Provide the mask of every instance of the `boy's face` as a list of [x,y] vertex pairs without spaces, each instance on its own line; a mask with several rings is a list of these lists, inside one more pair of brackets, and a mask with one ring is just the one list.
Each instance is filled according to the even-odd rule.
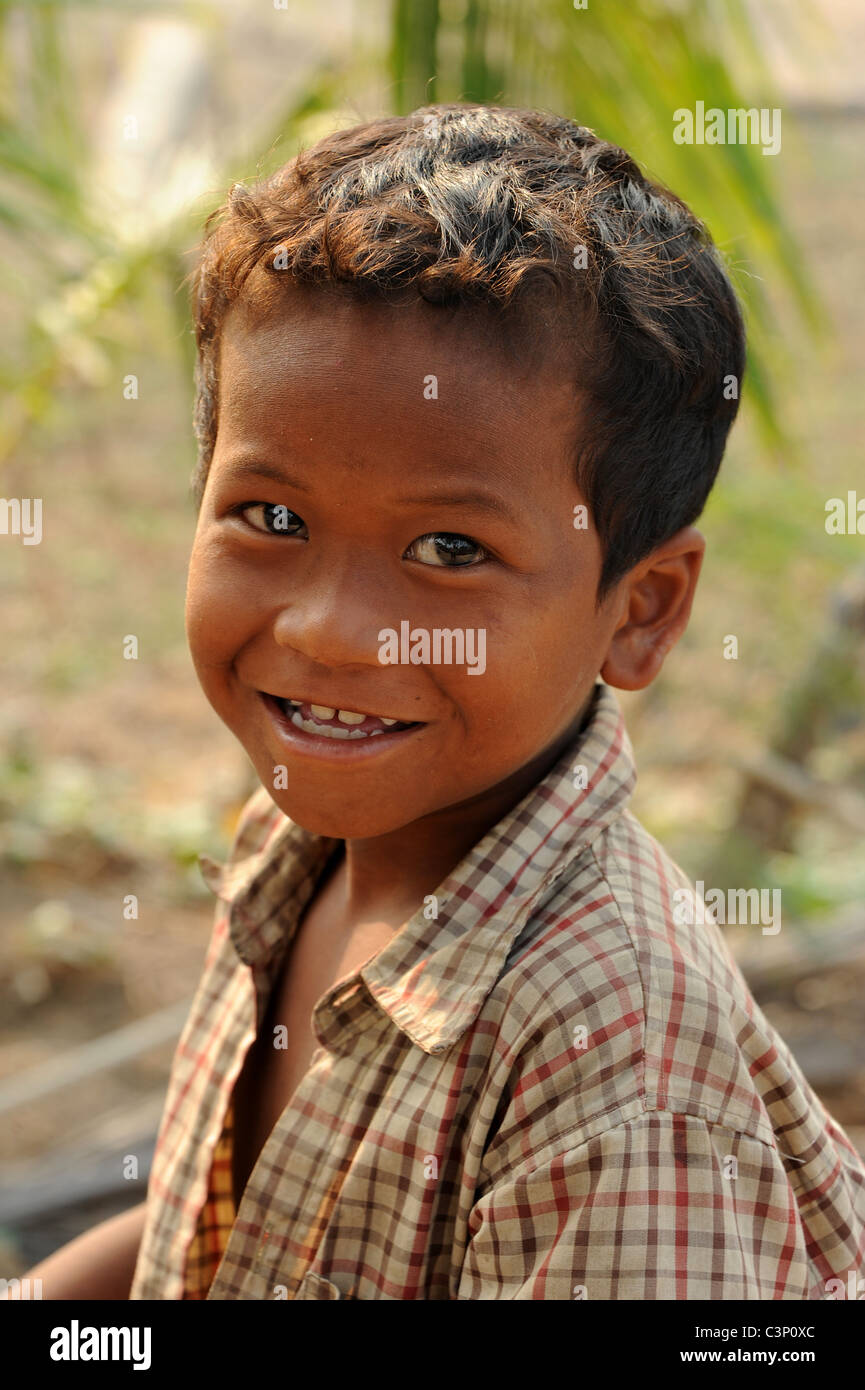
[[[364,305],[295,286],[271,313],[254,320],[242,304],[232,308],[222,337],[218,434],[192,552],[187,603],[187,632],[198,677],[213,708],[240,740],[279,808],[311,832],[349,840],[385,835],[430,816],[457,818],[489,808],[492,823],[529,789],[579,727],[616,625],[615,593],[596,608],[602,549],[594,528],[575,529],[574,509],[584,501],[573,480],[574,386],[563,366],[484,331],[482,320],[413,301],[402,306]],[[386,732],[346,739],[296,728],[279,699],[327,708],[412,722],[408,729],[366,721]],[[382,631],[406,624],[421,664],[387,664]],[[436,650],[435,630],[461,633],[467,645],[461,663],[448,635]],[[359,728],[333,716],[326,728]]]

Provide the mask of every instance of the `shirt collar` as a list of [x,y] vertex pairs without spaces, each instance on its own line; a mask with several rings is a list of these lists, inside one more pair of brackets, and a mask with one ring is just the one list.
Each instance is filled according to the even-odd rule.
[[[468,853],[434,892],[437,917],[429,904],[421,908],[358,973],[377,1004],[407,1036],[427,1052],[442,1053],[462,1035],[478,1015],[521,931],[552,884],[601,832],[624,811],[636,780],[633,752],[618,702],[610,687],[597,682],[585,726],[542,779]],[[263,787],[229,862],[223,866],[200,855],[203,876],[217,896],[229,905],[229,931],[238,955],[249,966],[266,966],[293,931],[328,860],[342,842],[307,832],[280,813]],[[243,854],[256,839],[262,848]]]

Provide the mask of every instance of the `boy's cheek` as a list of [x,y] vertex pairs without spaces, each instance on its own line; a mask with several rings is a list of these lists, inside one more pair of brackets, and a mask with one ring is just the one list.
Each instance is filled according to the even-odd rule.
[[224,547],[204,542],[193,547],[188,572],[185,611],[186,632],[191,649],[217,653],[233,653],[244,643],[244,630],[252,630],[255,623],[255,593],[262,586],[245,585],[242,571],[225,553]]
[[197,540],[190,557],[187,580],[185,607],[185,620],[187,637],[191,647],[202,639],[206,631],[205,619],[208,605],[208,596],[210,587],[207,570]]
[[204,694],[220,716],[225,720],[231,699],[231,677],[236,658],[247,640],[237,626],[232,597],[221,584],[214,586],[196,579],[187,590],[185,621],[187,642],[194,669]]
[[214,662],[212,657],[202,645],[190,640],[189,644],[193,665],[201,690],[212,707],[223,721],[227,723],[230,710],[230,700],[226,665]]
[[199,681],[206,687],[212,679],[211,675],[225,641],[225,634],[213,620],[213,608],[199,590],[187,596],[185,620],[188,646]]

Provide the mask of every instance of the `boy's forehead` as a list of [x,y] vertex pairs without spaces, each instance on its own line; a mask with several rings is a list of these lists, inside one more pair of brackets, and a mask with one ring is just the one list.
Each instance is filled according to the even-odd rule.
[[299,398],[332,406],[338,396],[353,397],[355,409],[374,418],[384,412],[407,416],[435,402],[439,409],[427,412],[430,424],[460,421],[468,436],[493,433],[562,444],[571,441],[579,400],[562,341],[551,328],[502,317],[481,306],[445,308],[404,292],[385,300],[362,300],[315,286],[290,285],[268,302],[240,298],[225,315],[220,342],[220,416],[226,408],[232,413],[232,429],[267,412],[280,400],[295,409]]

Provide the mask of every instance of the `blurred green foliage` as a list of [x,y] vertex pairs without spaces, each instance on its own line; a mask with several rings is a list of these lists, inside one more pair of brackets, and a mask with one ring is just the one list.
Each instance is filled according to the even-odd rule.
[[[259,173],[286,160],[304,137],[310,118],[338,117],[339,102],[372,76],[396,111],[406,112],[433,101],[471,100],[557,109],[631,150],[654,177],[674,188],[707,223],[727,259],[749,312],[751,351],[746,396],[767,442],[778,445],[785,439],[771,389],[770,354],[777,367],[779,340],[764,280],[786,296],[813,331],[822,325],[820,309],[774,191],[771,164],[756,145],[679,146],[672,140],[673,112],[698,101],[725,109],[775,104],[744,0],[592,0],[585,11],[557,0],[461,0],[392,0],[388,44],[358,43],[341,64],[310,71],[302,95],[287,102],[274,123],[258,132]],[[130,19],[171,13],[211,30],[220,26],[220,11],[204,3],[119,3],[115,0],[13,3],[0,3],[0,72],[7,76],[0,98],[0,221],[32,255],[13,285],[21,318],[0,362],[0,382],[8,401],[0,437],[0,461],[17,448],[30,426],[45,418],[66,378],[98,384],[116,348],[151,320],[154,296],[169,306],[190,382],[192,346],[186,304],[177,291],[187,268],[183,258],[209,207],[186,208],[166,222],[153,221],[144,207],[136,236],[121,236],[103,220],[93,199],[92,122],[99,119],[99,93],[84,101],[85,74],[76,64],[69,41],[72,26],[90,10],[129,11]],[[219,187],[250,173],[237,149],[224,153]],[[720,36],[734,37],[735,64],[721,54]],[[747,93],[735,74],[747,76]],[[126,317],[111,314],[120,304]]]

